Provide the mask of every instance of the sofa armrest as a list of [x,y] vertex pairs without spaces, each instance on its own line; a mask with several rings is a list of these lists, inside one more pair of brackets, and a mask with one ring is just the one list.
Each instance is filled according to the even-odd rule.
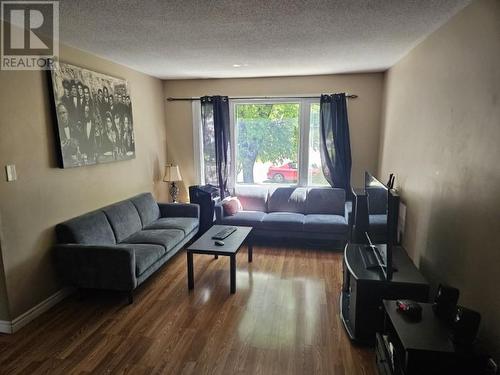
[[133,249],[128,248],[118,245],[105,246],[72,244],[59,244],[54,247],[57,269],[66,281],[78,287],[87,288],[106,289],[126,291],[132,291],[137,285],[137,281],[135,272],[136,264],[135,253]]
[[215,210],[216,222],[218,224],[222,224],[222,220],[224,216],[224,212],[222,204],[220,202],[216,204],[215,203],[214,210]]
[[200,217],[199,208],[199,204],[177,203],[158,203],[160,210],[160,217],[185,217],[198,218]]

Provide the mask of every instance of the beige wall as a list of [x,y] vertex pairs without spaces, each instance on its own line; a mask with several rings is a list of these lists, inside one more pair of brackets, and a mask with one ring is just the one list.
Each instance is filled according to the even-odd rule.
[[[159,182],[166,156],[164,97],[162,81],[110,62],[81,51],[62,46],[60,60],[128,80],[132,98],[137,157],[133,160],[64,170],[57,168],[53,127],[55,123],[50,111],[53,99],[49,96],[46,73],[38,71],[0,71],[0,155],[2,174],[0,181],[0,213],[3,233],[2,250],[11,320],[57,291],[61,287],[53,270],[50,248],[53,241],[55,224],[75,216],[144,191],[153,191],[158,199],[166,199],[166,185]],[[5,164],[16,164],[19,179],[14,182],[6,182],[3,173]]]
[[[352,176],[354,185],[361,184],[362,174],[365,169],[375,172],[377,170],[379,139],[381,102],[383,90],[383,73],[374,73],[372,74],[335,75],[296,77],[233,79],[179,80],[164,81],[165,97],[196,97],[206,95],[251,96],[299,95],[340,92],[346,92],[359,95],[357,99],[349,100],[349,114],[353,163]],[[191,102],[166,102],[166,114],[168,154],[169,160],[179,164],[184,180],[183,199],[187,199],[185,188],[195,183],[195,178],[192,123],[192,109]]]
[[404,245],[429,279],[435,282],[443,281],[461,289],[460,303],[482,312],[481,338],[496,350],[496,356],[500,358],[500,301],[498,289],[500,282],[500,165],[500,0],[480,0],[474,2],[440,29],[425,40],[387,73],[383,133],[381,138],[380,175],[386,177],[391,171],[396,173],[398,187],[408,208]]

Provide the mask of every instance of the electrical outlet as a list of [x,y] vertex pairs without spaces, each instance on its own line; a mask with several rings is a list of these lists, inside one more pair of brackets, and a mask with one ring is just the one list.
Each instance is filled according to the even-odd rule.
[[9,182],[17,180],[17,174],[15,165],[6,165],[5,170],[6,168],[6,173],[7,181]]

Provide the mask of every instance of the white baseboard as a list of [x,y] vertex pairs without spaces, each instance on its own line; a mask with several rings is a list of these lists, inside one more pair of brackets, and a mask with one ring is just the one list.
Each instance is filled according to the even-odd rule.
[[36,318],[51,308],[64,299],[69,295],[74,292],[74,288],[63,288],[52,295],[29,310],[17,317],[11,321],[0,321],[0,333],[4,333],[11,334],[16,332]]

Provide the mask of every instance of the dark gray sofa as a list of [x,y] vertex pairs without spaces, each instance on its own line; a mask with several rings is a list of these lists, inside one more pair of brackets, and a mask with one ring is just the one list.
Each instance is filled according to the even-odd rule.
[[199,225],[199,206],[194,204],[171,204],[157,203],[150,193],[144,193],[64,222],[55,226],[58,243],[55,247],[56,266],[65,281],[79,288],[105,289],[130,292],[130,300],[132,291],[179,251],[189,241],[197,234]]
[[344,190],[327,187],[309,188],[299,187],[237,186],[234,195],[238,197],[244,209],[231,216],[225,216],[222,205],[218,204],[216,208],[216,215],[217,223],[228,225],[250,226],[254,228],[252,235],[257,237],[298,238],[317,240],[335,240],[348,241],[350,237],[350,230]]

